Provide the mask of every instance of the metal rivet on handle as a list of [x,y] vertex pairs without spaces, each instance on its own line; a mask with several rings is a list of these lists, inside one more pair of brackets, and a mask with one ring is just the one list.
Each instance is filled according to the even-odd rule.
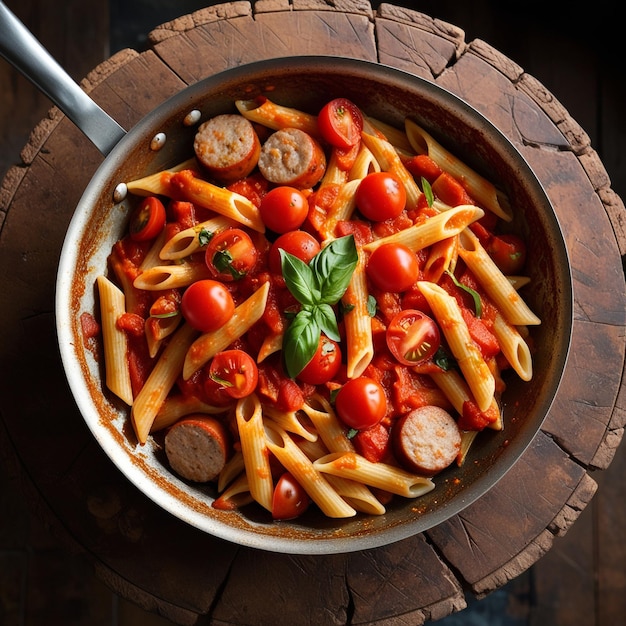
[[150,145],[150,149],[154,151],[158,151],[164,146],[166,141],[166,134],[161,132],[156,134],[151,141]]

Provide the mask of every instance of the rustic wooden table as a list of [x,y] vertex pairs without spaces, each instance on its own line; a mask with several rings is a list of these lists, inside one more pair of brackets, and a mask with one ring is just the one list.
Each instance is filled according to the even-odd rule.
[[12,167],[0,188],[0,276],[7,277],[1,295],[0,451],[23,469],[24,487],[35,507],[66,533],[73,546],[91,556],[100,578],[121,595],[182,625],[210,618],[214,624],[279,624],[290,623],[341,624],[345,623],[418,624],[464,609],[466,589],[479,598],[522,573],[551,548],[554,537],[565,533],[591,499],[598,485],[589,473],[608,467],[619,444],[626,419],[620,405],[625,348],[626,296],[620,255],[626,251],[623,203],[611,190],[608,177],[584,130],[539,82],[482,40],[467,42],[460,28],[386,3],[373,15],[368,2],[347,0],[330,5],[320,0],[261,0],[253,4],[241,1],[210,7],[154,29],[147,52],[121,51],[92,71],[84,83],[85,90],[127,129],[169,95],[211,74],[242,63],[283,55],[333,53],[389,64],[432,80],[456,93],[489,117],[520,149],[543,182],[561,221],[571,258],[575,286],[575,315],[572,351],[559,393],[542,430],[521,459],[496,487],[461,514],[420,536],[370,551],[324,557],[284,556],[239,547],[208,536],[169,516],[144,497],[111,465],[81,420],[66,385],[56,345],[53,309],[56,266],[65,230],[76,202],[103,157],[59,111],[40,123],[23,153],[25,167]]

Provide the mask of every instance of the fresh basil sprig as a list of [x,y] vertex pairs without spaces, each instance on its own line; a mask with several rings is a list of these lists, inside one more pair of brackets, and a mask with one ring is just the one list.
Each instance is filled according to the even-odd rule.
[[283,337],[283,353],[286,371],[291,378],[295,378],[304,368],[313,357],[318,347],[321,333],[336,341],[340,340],[335,312],[332,307],[337,304],[346,291],[358,261],[358,255],[353,235],[349,235],[334,240],[319,252],[308,265],[298,258],[280,249],[282,273],[287,287],[302,307],[291,321]]
[[445,273],[449,275],[456,286],[461,289],[465,291],[472,296],[474,303],[475,310],[475,314],[477,318],[481,318],[482,314],[482,305],[481,301],[480,296],[475,290],[470,287],[459,282],[452,272],[446,269]]

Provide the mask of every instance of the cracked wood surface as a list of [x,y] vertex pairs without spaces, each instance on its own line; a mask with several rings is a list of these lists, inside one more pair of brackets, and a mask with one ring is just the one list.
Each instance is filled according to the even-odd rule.
[[[544,426],[523,457],[491,491],[459,515],[417,537],[371,551],[325,557],[286,556],[258,552],[211,538],[161,512],[112,468],[77,415],[56,354],[53,307],[56,260],[71,211],[102,157],[70,122],[55,110],[37,126],[22,153],[24,166],[11,168],[0,190],[0,212],[4,212],[0,242],[0,267],[5,275],[14,267],[15,280],[5,287],[1,337],[3,348],[2,412],[8,439],[33,482],[27,487],[69,542],[92,555],[101,579],[121,595],[180,624],[192,624],[208,614],[216,625],[256,624],[293,623],[308,614],[315,624],[420,624],[464,608],[464,588],[481,597],[522,573],[550,549],[554,538],[567,532],[598,488],[590,471],[609,467],[623,433],[624,294],[620,255],[625,251],[624,208],[584,130],[534,77],[483,41],[466,42],[461,28],[408,9],[383,3],[377,13],[364,1],[262,0],[254,5],[241,1],[210,7],[160,26],[149,34],[149,51],[121,51],[94,69],[81,84],[116,119],[128,129],[169,95],[213,73],[238,64],[282,55],[334,53],[387,63],[425,77],[458,94],[492,120],[522,152],[544,184],[562,224],[571,257],[575,284],[575,317],[571,355],[558,396]],[[43,381],[40,395],[25,396],[24,372]],[[51,398],[65,426],[61,431],[49,418]],[[141,88],[144,77],[158,77],[159,91]],[[29,210],[34,200],[47,209],[34,215]],[[26,336],[39,358],[24,350]],[[77,512],[76,501],[86,504]]]

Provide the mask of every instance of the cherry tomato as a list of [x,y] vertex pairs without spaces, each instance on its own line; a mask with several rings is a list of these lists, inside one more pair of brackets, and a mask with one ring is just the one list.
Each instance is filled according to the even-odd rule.
[[299,190],[295,188],[287,186],[279,186],[269,191],[262,199],[259,208],[261,218],[267,228],[277,233],[285,233],[299,228],[305,220],[308,214],[308,201],[306,196]]
[[243,230],[236,228],[230,228],[214,236],[210,241],[206,249],[205,258],[207,266],[214,277],[223,281],[228,282],[240,279],[251,271],[256,264],[258,256],[257,250],[249,235]]
[[376,288],[391,292],[403,292],[412,286],[417,280],[419,276],[419,264],[416,254],[403,244],[393,243],[387,243],[375,249],[368,261],[365,272]]
[[274,273],[281,274],[281,264],[280,249],[282,249],[308,264],[315,255],[320,252],[320,244],[314,237],[305,231],[298,230],[294,230],[281,235],[275,240],[270,249],[268,261],[270,270]]
[[209,370],[209,377],[223,387],[227,394],[236,399],[242,398],[249,395],[255,390],[258,380],[258,369],[254,360],[248,353],[238,349],[232,349],[217,353],[211,363]]
[[370,428],[379,423],[386,413],[387,403],[383,387],[375,380],[368,377],[363,376],[349,380],[339,391],[335,400],[335,406],[338,416],[348,427],[360,430]]
[[208,279],[196,281],[189,286],[183,294],[181,304],[181,311],[184,317],[193,328],[202,332],[209,332],[219,329],[230,319],[235,309],[234,301],[230,293],[222,283]]
[[434,356],[440,345],[441,338],[439,329],[435,321],[421,311],[408,309],[400,312],[391,321],[386,332],[386,339],[389,349],[395,358],[402,364],[410,366]]
[[526,257],[526,245],[522,238],[516,235],[510,234],[504,234],[492,237],[487,245],[487,252],[502,272],[506,274],[511,275],[521,272],[525,263]]
[[373,172],[364,177],[356,190],[355,201],[358,209],[367,219],[378,222],[397,217],[402,213],[406,204],[406,191],[404,185],[397,175],[391,172]]
[[146,241],[156,238],[161,232],[165,226],[166,220],[166,212],[163,204],[156,196],[148,196],[139,204],[133,213],[129,224],[130,237],[135,241]]
[[363,124],[363,117],[361,112],[357,106],[349,100],[345,98],[337,98],[327,103],[320,111],[318,117],[318,127],[323,139],[331,145],[341,149],[349,149],[360,141]]
[[316,352],[310,361],[298,375],[297,378],[304,383],[315,385],[323,384],[333,379],[337,374],[340,368],[342,355],[338,343],[327,337],[322,334]]
[[303,514],[307,509],[310,504],[311,500],[307,493],[297,480],[289,472],[285,472],[280,476],[274,489],[272,504],[272,517],[276,520],[286,520],[293,519]]

